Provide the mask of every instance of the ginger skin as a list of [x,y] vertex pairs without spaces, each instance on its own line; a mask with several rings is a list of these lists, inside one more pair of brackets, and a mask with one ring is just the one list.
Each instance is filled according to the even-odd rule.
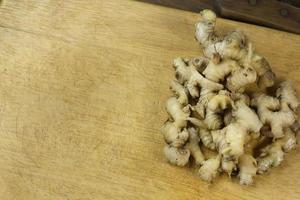
[[288,128],[289,129],[286,129],[284,138],[283,139],[283,144],[282,148],[284,152],[289,152],[294,149],[296,148],[297,142],[296,137],[294,132],[292,132],[292,130]]
[[237,167],[234,161],[228,160],[224,157],[222,159],[221,165],[222,171],[227,173],[229,177],[231,177],[232,171],[236,169]]
[[274,83],[275,75],[272,71],[270,66],[266,59],[254,52],[253,48],[251,43],[248,44],[248,48],[246,48],[246,40],[245,36],[242,32],[238,30],[230,32],[224,38],[217,36],[214,32],[216,21],[216,17],[215,13],[209,10],[204,10],[200,12],[200,19],[196,26],[195,38],[196,38],[203,48],[204,55],[211,58],[216,54],[220,54],[222,58],[229,58],[238,61],[241,65],[254,68],[257,74],[257,84],[260,88],[264,88],[271,87]]
[[216,37],[214,33],[214,29],[216,21],[216,17],[217,18],[215,13],[209,10],[202,10],[204,11],[200,12],[200,19],[199,23],[196,24],[196,31],[195,36],[196,38],[200,43],[202,45],[206,48],[210,45],[213,44],[216,38]]
[[227,126],[234,121],[233,120],[232,112],[228,110],[226,111],[225,111],[223,119],[225,127],[226,126]]
[[206,68],[203,72],[203,73],[207,79],[220,83],[219,82],[224,80],[225,77],[236,70],[240,68],[239,64],[236,61],[232,60],[224,60],[217,64],[216,64],[212,61],[209,62]]
[[181,132],[174,124],[173,122],[167,121],[163,126],[161,129],[161,132],[163,135],[166,143],[173,147],[182,147],[187,141],[189,137],[189,134],[187,130],[185,129],[184,128]]
[[259,132],[262,126],[262,124],[254,111],[250,108],[243,102],[240,101],[236,103],[236,109],[233,114],[235,117],[235,122],[225,127],[226,131],[226,140],[229,145],[224,151],[224,156],[227,157],[229,156],[235,158],[233,159],[238,159],[244,152],[244,146],[246,142],[246,138],[248,133],[251,132]]
[[213,130],[219,129],[223,126],[223,122],[222,117],[218,112],[222,111],[230,107],[234,107],[233,102],[228,91],[222,90],[220,90],[218,94],[214,96],[211,97],[207,104],[207,105],[204,122],[207,124],[208,129]]
[[203,118],[205,118],[206,110],[208,103],[216,94],[215,92],[207,90],[201,90],[200,96],[198,101],[196,105],[194,106],[194,110]]
[[166,103],[166,109],[170,116],[173,121],[174,119],[174,125],[179,129],[181,129],[187,126],[187,118],[189,117],[190,113],[190,111],[188,107],[183,107],[178,101],[175,97],[172,97],[168,99]]
[[257,171],[257,164],[255,158],[250,154],[244,154],[239,157],[239,159],[238,166],[240,171],[239,172],[240,184],[243,185],[249,185],[253,184],[253,177],[256,175]]
[[202,143],[206,148],[213,150],[215,150],[216,147],[211,134],[208,130],[204,129],[200,129],[199,131],[199,135]]
[[187,164],[189,160],[190,155],[190,151],[189,150],[184,148],[180,148],[172,147],[167,145],[166,147],[165,145],[164,152],[165,156],[171,164],[179,166],[183,166]]
[[224,110],[230,106],[233,106],[233,102],[228,91],[224,90],[220,90],[218,94],[212,97],[209,101],[207,105],[207,107],[209,110],[216,111]]
[[242,58],[248,53],[240,47],[243,46],[245,42],[245,38],[244,34],[239,31],[234,31],[230,33],[223,38],[218,37],[214,32],[216,21],[216,14],[209,10],[204,10],[200,12],[200,19],[196,26],[195,38],[197,39],[199,43],[203,46],[204,50],[204,55],[211,58],[214,54],[219,53],[222,57],[226,57],[233,58],[237,60]]
[[215,130],[211,131],[212,138],[217,150],[218,150],[218,152],[222,154],[223,153],[224,153],[227,148],[228,150],[228,144],[226,140],[226,128],[222,128],[224,129]]
[[193,65],[196,69],[198,72],[202,73],[206,68],[209,61],[207,58],[203,57],[195,57],[193,58],[188,61],[188,65]]
[[295,148],[296,144],[296,138],[294,133],[293,133],[289,128],[285,130],[285,134],[284,137],[278,139],[271,144],[262,149],[261,153],[258,159],[257,158],[258,166],[258,173],[262,174],[262,173],[266,172],[269,168],[279,166],[282,162],[283,161],[285,152],[288,152]]
[[164,153],[169,163],[180,166],[188,165],[190,159],[194,160],[193,164],[198,168],[198,173],[201,179],[211,183],[219,173],[226,173],[230,178],[237,175],[240,185],[253,185],[256,174],[262,174],[271,168],[280,165],[284,159],[285,154],[295,148],[297,143],[295,134],[300,130],[300,124],[297,118],[297,109],[299,105],[295,90],[289,80],[274,85],[276,77],[267,60],[256,52],[251,42],[247,40],[246,36],[241,30],[234,30],[222,36],[215,33],[216,15],[213,11],[203,9],[200,13],[200,18],[196,26],[195,37],[202,47],[203,55],[190,58],[176,58],[173,62],[175,73],[175,80],[170,83],[170,89],[173,94],[166,102],[166,110],[169,116],[160,130],[165,142]]
[[178,82],[176,81],[172,81],[170,85],[170,89],[174,92],[177,97],[178,102],[182,105],[187,105],[188,103],[188,93],[186,89]]
[[[265,124],[269,124],[271,128],[271,132],[273,133],[274,138],[279,138],[284,136],[284,134],[283,129],[289,127],[294,123],[296,119],[294,114],[287,106],[280,106],[280,101],[274,97],[268,96],[265,94],[259,93],[252,99],[251,104],[253,106],[257,108],[257,112],[262,123]],[[274,111],[279,109],[281,107],[281,110],[277,111]]]
[[244,102],[248,107],[250,104],[250,98],[247,94],[239,93],[234,93],[232,94],[231,95],[232,99],[235,101],[240,101]]
[[218,169],[220,165],[221,159],[221,155],[219,155],[217,156],[204,161],[202,166],[200,168],[198,172],[198,173],[202,180],[209,182],[213,182],[211,181],[216,177],[218,173]]
[[203,163],[204,159],[204,155],[203,155],[199,145],[200,139],[198,135],[198,130],[192,127],[188,129],[189,135],[189,140],[186,146],[186,148],[190,150],[191,154],[195,161],[196,165],[201,165]]
[[204,121],[208,128],[208,129],[213,130],[220,129],[222,126],[223,125],[222,116],[216,112],[209,109],[206,109],[206,113]]
[[240,179],[240,184],[243,185],[252,185],[254,181],[255,180],[253,180],[256,175],[258,169],[257,168],[257,162],[255,158],[253,156],[254,150],[262,141],[262,139],[257,138],[259,137],[255,137],[251,140],[245,146],[245,153],[239,157],[238,168],[239,168],[239,172],[238,176]]
[[199,97],[200,93],[198,87],[201,87],[201,89],[206,89],[212,91],[217,91],[222,89],[223,85],[214,82],[207,79],[198,72],[194,66],[187,66],[183,60],[182,58],[178,58],[174,60],[174,64],[173,65],[176,71],[175,73],[177,79],[180,83],[185,85],[189,92],[192,97]]
[[295,112],[297,109],[299,105],[299,102],[296,96],[296,92],[292,86],[291,82],[289,81],[285,81],[281,83],[279,88],[277,89],[276,94],[277,98],[279,98],[282,105],[283,106],[289,107],[293,111]]
[[257,75],[255,70],[251,67],[246,67],[248,68],[241,68],[235,71],[232,75],[227,78],[227,82],[226,86],[230,91],[235,92],[243,92],[245,87],[250,84],[255,82],[257,78]]

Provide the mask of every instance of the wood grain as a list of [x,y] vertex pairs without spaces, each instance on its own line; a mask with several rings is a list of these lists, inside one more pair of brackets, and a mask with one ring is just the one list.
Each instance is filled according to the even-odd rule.
[[[72,0],[59,1],[7,0],[2,3],[0,10],[0,129],[0,200],[36,200],[151,199],[184,199],[237,200],[300,199],[299,184],[300,148],[286,156],[287,162],[263,176],[258,176],[255,185],[250,187],[239,186],[236,179],[229,180],[226,176],[219,177],[213,185],[202,182],[191,167],[180,168],[169,165],[162,154],[164,143],[158,130],[168,115],[164,112],[164,103],[170,94],[168,84],[173,78],[172,59],[178,56],[198,56],[202,52],[194,40],[194,24],[197,19],[197,14],[165,8],[134,1]],[[231,21],[219,19],[217,30],[227,31],[237,28],[244,30],[256,47],[257,51],[266,56],[279,76],[294,81],[300,93],[300,36]]]
[[213,0],[183,0],[185,1],[179,0],[140,0],[138,1],[152,3],[169,7],[185,10],[196,12],[200,12],[200,10],[205,9],[213,9],[214,11],[214,7],[215,1]]
[[175,8],[189,11],[198,12],[203,9],[209,9],[214,10],[217,14],[223,18],[231,19],[253,24],[269,27],[281,30],[300,34],[300,7],[299,9],[300,1],[298,0],[256,0],[252,1],[246,0],[239,0],[237,4],[235,0],[168,0],[139,0],[139,1],[157,4],[160,5]]
[[299,7],[300,7],[300,0],[277,0],[285,3],[288,3],[294,6]]
[[256,1],[255,5],[249,5],[249,0],[240,0],[238,4],[233,0],[218,0],[216,5],[217,5],[219,12],[221,16],[226,18],[238,20],[245,21],[256,24],[287,31],[300,34],[300,8],[291,5],[286,3],[280,2],[277,0],[260,0]]

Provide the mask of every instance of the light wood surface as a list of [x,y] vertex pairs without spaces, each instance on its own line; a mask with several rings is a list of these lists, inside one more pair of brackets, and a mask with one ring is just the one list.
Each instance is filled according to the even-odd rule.
[[[91,200],[114,199],[173,199],[237,200],[300,199],[299,185],[300,181],[300,148],[286,156],[287,161],[283,165],[256,179],[256,185],[249,187],[239,186],[236,179],[231,180],[223,176],[210,185],[201,181],[191,167],[181,168],[168,165],[162,153],[164,142],[158,130],[168,115],[164,110],[164,103],[170,94],[168,86],[174,74],[171,64],[172,59],[178,56],[193,56],[200,55],[201,51],[194,39],[194,24],[197,19],[197,14],[132,1],[76,0],[53,0],[49,1],[35,0],[3,0],[0,9],[0,175],[0,200]],[[257,50],[268,59],[279,76],[294,81],[300,93],[300,36],[226,20],[219,20],[217,29],[225,32],[237,28],[244,30],[254,44]]]

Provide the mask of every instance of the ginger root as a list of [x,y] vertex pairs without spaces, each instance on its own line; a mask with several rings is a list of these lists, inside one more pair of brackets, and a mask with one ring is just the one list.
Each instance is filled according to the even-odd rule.
[[179,58],[178,58],[174,60],[174,65],[173,63],[175,70],[176,70],[175,75],[178,81],[182,84],[184,84],[192,97],[199,97],[200,92],[198,87],[202,87],[200,88],[212,91],[217,91],[222,89],[224,85],[217,83],[213,82],[201,75],[193,65],[187,66],[183,59]]
[[284,156],[285,152],[288,152],[295,148],[296,144],[296,138],[294,133],[288,128],[285,132],[285,136],[276,140],[271,144],[262,149],[259,158],[257,159],[258,165],[258,173],[262,174],[262,173],[266,172],[269,168],[279,166],[282,162],[284,160]]
[[279,88],[277,89],[276,93],[276,97],[279,98],[280,101],[282,106],[284,107],[288,107],[288,108],[292,109],[293,112],[295,112],[299,105],[299,102],[296,96],[296,92],[292,86],[291,82],[289,81],[285,81],[281,83]]
[[259,132],[262,126],[262,124],[259,119],[255,112],[244,103],[244,102],[240,101],[236,102],[236,110],[232,113],[235,117],[235,121],[224,128],[226,133],[225,134],[225,138],[228,145],[228,147],[224,150],[223,154],[227,157],[231,157],[232,159],[237,160],[243,153],[244,155],[244,146],[246,142],[246,138],[248,133],[251,132]]
[[[257,85],[261,88],[266,88],[274,85],[275,75],[272,71],[270,66],[266,59],[254,52],[253,48],[251,43],[247,44],[246,37],[240,30],[236,30],[229,33],[223,37],[217,36],[214,32],[216,21],[216,16],[214,12],[209,10],[204,10],[200,12],[200,17],[199,21],[196,25],[195,37],[203,48],[203,52],[205,56],[212,58],[215,54],[219,54],[223,58],[229,58],[237,61],[243,66],[247,67],[251,66],[256,72],[258,77],[256,81],[257,81]],[[239,76],[244,73],[240,72]],[[249,77],[249,81],[251,80]]]
[[257,108],[257,112],[260,119],[263,124],[269,124],[271,128],[271,132],[273,133],[274,138],[279,138],[284,136],[284,132],[283,129],[292,126],[295,121],[296,120],[295,115],[291,109],[285,103],[274,97],[272,97],[262,93],[259,93],[253,98],[251,103],[252,105],[253,106]]
[[238,165],[239,171],[240,184],[243,185],[249,185],[253,184],[253,177],[256,175],[257,171],[257,163],[255,158],[250,154],[244,154],[239,157]]
[[201,165],[204,160],[205,160],[199,145],[200,139],[198,135],[198,130],[192,127],[188,129],[189,133],[189,141],[186,146],[186,148],[190,150],[191,154],[195,160],[196,165]]
[[238,176],[240,179],[240,184],[243,185],[249,185],[253,184],[254,180],[253,180],[256,175],[258,169],[257,168],[257,162],[253,155],[254,151],[255,148],[262,142],[264,138],[260,138],[254,137],[245,145],[245,153],[239,157],[238,164],[239,172]]
[[178,148],[169,146],[165,146],[164,151],[164,153],[166,157],[170,163],[179,166],[183,166],[187,164],[189,160],[190,155],[190,151],[188,149],[182,148]]
[[189,138],[189,134],[187,130],[185,129],[184,128],[181,132],[175,125],[175,124],[169,121],[167,121],[163,126],[161,129],[161,133],[163,134],[165,141],[165,142],[171,146],[176,147],[180,147],[184,145],[188,139]]
[[207,129],[201,129],[199,130],[199,134],[202,144],[207,148],[213,150],[215,150],[216,147],[211,134]]
[[187,126],[187,120],[190,114],[190,111],[188,106],[183,107],[175,97],[172,97],[168,99],[166,105],[166,109],[169,114],[171,118],[171,120],[174,120],[174,125],[179,129],[180,129]]
[[[215,34],[216,14],[210,10],[202,10],[200,14],[200,18],[196,26],[195,37],[202,47],[204,56],[199,56],[191,58],[176,58],[173,62],[175,73],[175,78],[170,85],[173,96],[166,101],[166,110],[169,117],[160,130],[165,141],[164,154],[170,164],[181,166],[187,165],[191,159],[197,167],[200,178],[211,183],[219,173],[226,173],[230,177],[238,175],[240,185],[250,185],[254,183],[255,176],[281,164],[287,152],[293,150],[297,143],[295,134],[300,128],[296,112],[299,105],[295,90],[290,81],[284,81],[274,86],[276,76],[267,60],[255,51],[252,43],[248,41],[244,33],[239,30],[234,30],[223,36]],[[275,95],[270,92],[277,88]]]
[[178,102],[182,105],[187,105],[188,103],[188,93],[186,89],[179,83],[176,81],[172,81],[170,85],[170,89],[174,92],[177,97]]
[[223,172],[227,173],[230,178],[232,173],[235,169],[236,170],[237,167],[234,161],[230,160],[226,160],[228,159],[224,157],[222,158],[221,167]]
[[199,176],[204,180],[208,182],[212,182],[212,181],[217,175],[221,160],[221,156],[219,154],[218,156],[211,158],[208,159],[204,161],[198,172]]
[[207,78],[212,81],[216,82],[220,83],[219,82],[223,81],[226,76],[240,68],[239,64],[235,61],[234,60],[226,59],[217,64],[216,64],[212,61],[209,62],[203,73],[205,76]]

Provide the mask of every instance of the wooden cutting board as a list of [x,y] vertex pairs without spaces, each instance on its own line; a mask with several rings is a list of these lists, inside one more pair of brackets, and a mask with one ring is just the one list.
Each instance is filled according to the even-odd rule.
[[[194,40],[194,24],[197,20],[197,14],[133,1],[117,0],[63,0],[42,1],[26,0],[3,0],[0,7],[0,192],[0,200],[75,200],[130,199],[191,199],[226,200],[256,199],[260,200],[275,199],[300,200],[299,186],[300,182],[300,148],[287,155],[283,165],[262,176],[257,176],[255,185],[250,187],[240,186],[235,178],[231,180],[224,175],[210,185],[201,181],[191,167],[180,168],[169,165],[162,154],[164,143],[158,130],[167,117],[164,107],[165,100],[171,95],[168,84],[173,78],[172,59],[178,56],[195,56],[201,54],[201,49]],[[300,93],[300,36],[292,34],[226,20],[219,19],[216,30],[224,32],[237,28],[244,30],[254,44],[258,52],[264,55],[268,59],[279,76],[293,81]]]

